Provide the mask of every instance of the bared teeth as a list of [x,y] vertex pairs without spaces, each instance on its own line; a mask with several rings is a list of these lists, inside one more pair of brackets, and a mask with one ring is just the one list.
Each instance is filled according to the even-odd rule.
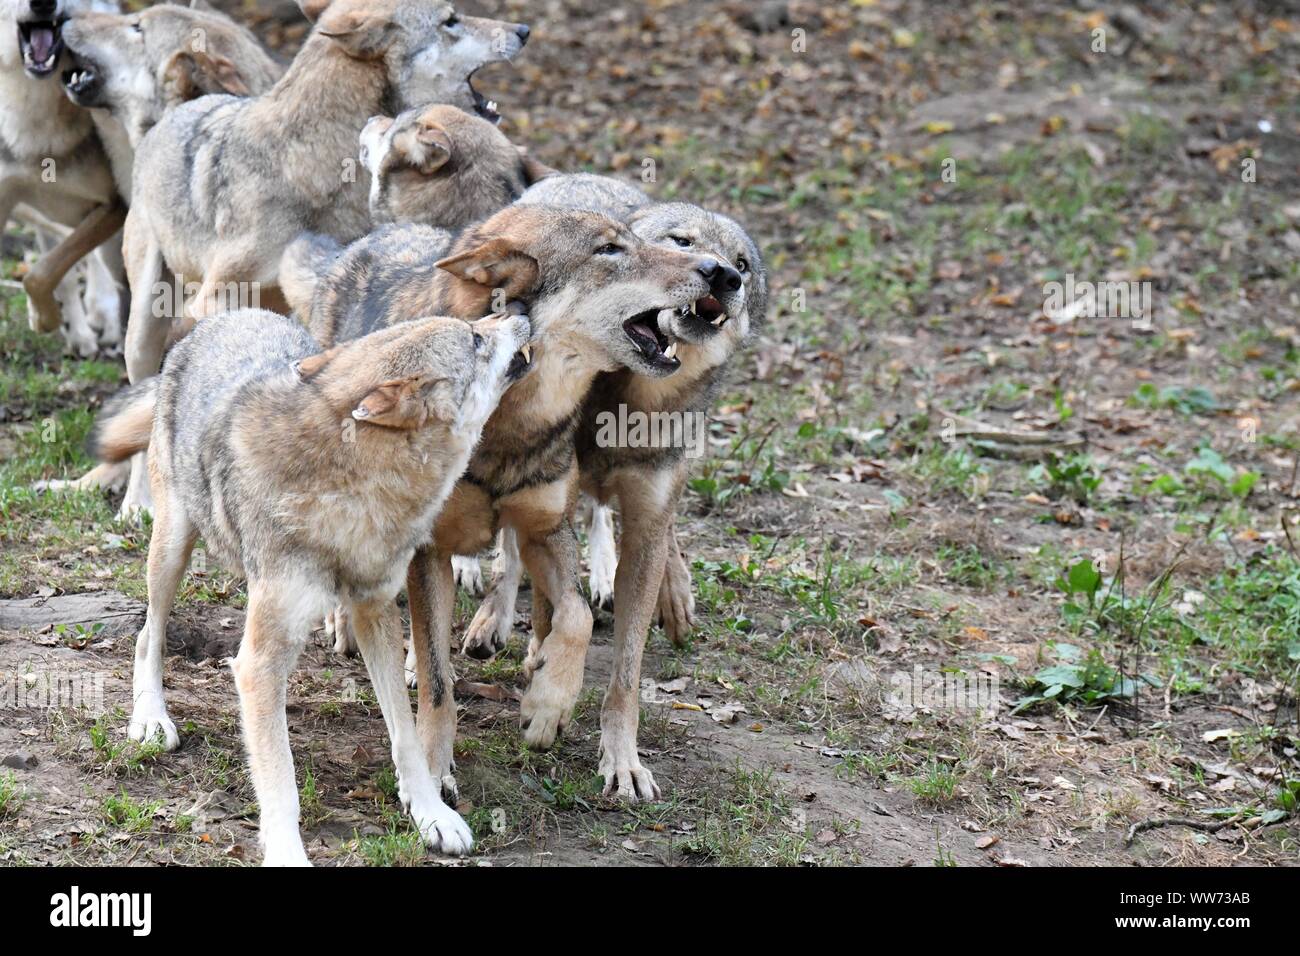
[[531,345],[525,344],[520,350],[520,354],[522,354],[526,363],[530,363],[532,358],[532,352]]
[[725,312],[716,318],[712,321],[712,325],[716,327],[721,327],[727,320],[727,316]]
[[673,342],[663,353],[666,358],[671,359],[676,357],[678,346],[678,342]]

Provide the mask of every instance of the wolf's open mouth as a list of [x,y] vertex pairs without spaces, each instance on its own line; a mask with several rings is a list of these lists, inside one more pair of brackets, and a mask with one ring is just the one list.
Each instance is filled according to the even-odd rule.
[[519,351],[514,354],[506,374],[508,381],[513,383],[523,377],[532,368],[532,346],[525,344]]
[[83,62],[79,62],[74,68],[63,72],[62,81],[65,90],[71,100],[78,105],[85,107],[92,107],[98,105],[98,94],[102,87],[101,77],[93,65]]
[[20,50],[22,54],[25,68],[29,75],[36,78],[48,77],[54,71],[64,47],[61,32],[64,20],[57,21],[29,21],[17,25]]
[[677,343],[659,330],[657,319],[661,308],[654,308],[635,315],[623,323],[623,327],[628,337],[651,365],[668,369],[676,369],[681,361],[676,357]]
[[716,327],[721,327],[727,321],[727,314],[725,309],[719,301],[710,294],[693,303],[691,311],[701,319]]
[[466,81],[475,110],[480,117],[494,124],[499,124],[501,116],[497,110],[497,102],[488,100],[477,91],[473,84],[473,72]]

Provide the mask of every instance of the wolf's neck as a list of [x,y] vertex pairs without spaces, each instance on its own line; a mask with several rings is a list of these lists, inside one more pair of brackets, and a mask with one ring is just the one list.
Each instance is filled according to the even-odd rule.
[[[0,65],[0,139],[10,154],[21,160],[36,161],[64,156],[85,140],[92,130],[89,112],[71,103],[64,94],[57,76],[39,80],[27,77],[20,59]],[[0,39],[0,43],[15,43],[11,35]]]
[[509,429],[513,434],[546,431],[571,417],[586,397],[596,376],[604,369],[590,361],[585,354],[588,350],[559,336],[549,338],[544,335],[535,345],[535,367],[525,379],[507,390],[493,419],[493,424]]
[[313,32],[283,77],[252,107],[267,121],[266,134],[294,142],[309,141],[320,156],[357,157],[359,133],[369,118],[384,111],[391,96],[386,69],[382,61],[363,61],[347,55],[333,40]]

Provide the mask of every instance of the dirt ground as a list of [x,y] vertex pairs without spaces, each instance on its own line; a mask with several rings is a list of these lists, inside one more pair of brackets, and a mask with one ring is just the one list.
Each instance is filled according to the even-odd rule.
[[[515,67],[486,72],[478,86],[502,105],[504,132],[549,164],[634,178],[656,197],[686,199],[736,215],[760,241],[773,279],[770,315],[713,412],[709,455],[697,463],[678,526],[694,570],[700,627],[683,651],[652,630],[644,672],[641,756],[665,789],[663,802],[630,807],[602,797],[595,770],[601,690],[609,669],[611,616],[599,610],[584,693],[570,730],[552,753],[528,753],[518,736],[519,669],[528,629],[527,591],[508,652],[488,665],[458,658],[460,806],[481,842],[465,865],[1295,865],[1300,859],[1300,558],[1300,457],[1300,12],[1289,2],[932,4],[902,0],[598,3],[508,2],[465,7],[530,23],[533,37]],[[166,685],[183,746],[171,755],[124,739],[134,635],[142,622],[147,531],[116,520],[114,501],[40,494],[31,483],[85,470],[81,444],[95,409],[125,380],[119,356],[76,362],[27,330],[19,277],[27,240],[15,233],[4,241],[7,313],[0,328],[0,674],[12,687],[50,673],[102,674],[103,711],[0,709],[0,862],[235,865],[257,861],[255,802],[242,757],[230,670],[242,623],[243,588],[217,568],[191,568],[169,631]],[[291,681],[289,715],[309,853],[317,864],[452,864],[425,853],[400,812],[382,721],[360,663],[334,655],[319,634]],[[983,711],[900,704],[895,690],[916,673],[996,690]],[[291,3],[229,4],[288,54],[304,32]],[[1052,301],[1053,283],[1133,283],[1134,300],[1086,309]],[[476,604],[462,595],[458,636]]]

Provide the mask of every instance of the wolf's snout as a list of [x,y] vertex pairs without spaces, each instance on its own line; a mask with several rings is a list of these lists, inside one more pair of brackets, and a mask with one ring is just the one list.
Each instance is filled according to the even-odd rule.
[[529,27],[525,24],[520,24],[515,27],[515,32],[520,42],[521,46],[527,43],[531,32]]
[[715,294],[723,294],[737,291],[742,287],[743,281],[738,271],[730,266],[706,257],[697,268],[700,274],[709,282],[710,290]]

